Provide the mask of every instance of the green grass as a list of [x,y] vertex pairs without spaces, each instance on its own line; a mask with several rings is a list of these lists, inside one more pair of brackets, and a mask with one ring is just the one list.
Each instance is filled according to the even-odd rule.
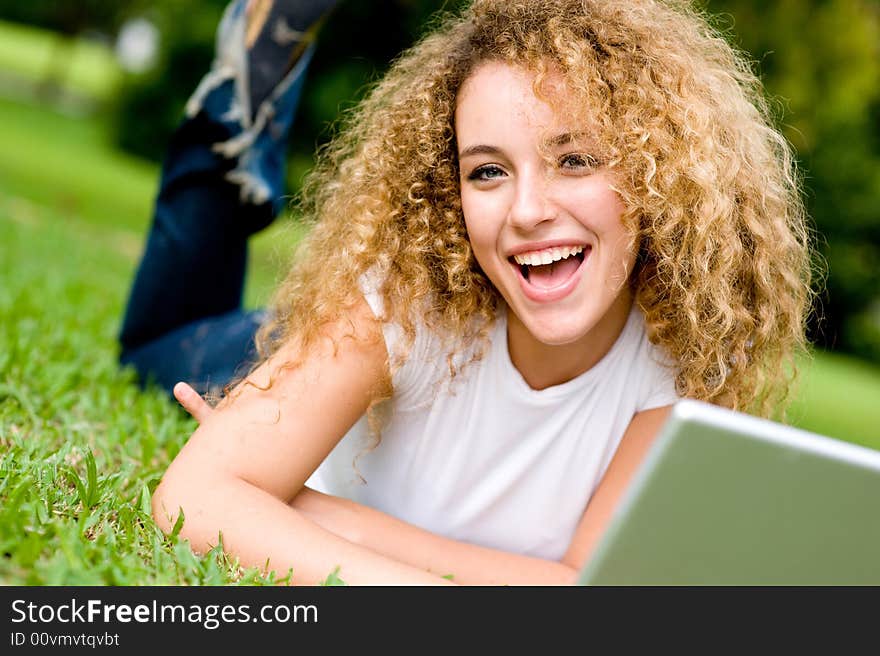
[[[161,535],[150,518],[148,500],[163,472],[195,426],[166,396],[154,390],[141,391],[116,363],[116,331],[146,230],[158,172],[155,167],[118,154],[106,143],[98,125],[59,116],[43,108],[0,102],[0,241],[0,572],[0,584],[210,584],[271,582],[255,570],[243,571],[217,550],[204,557],[195,557],[184,542]],[[832,354],[820,353],[804,366],[801,392],[791,413],[797,426],[880,449],[880,368]],[[258,237],[247,294],[249,306],[264,302],[298,233],[281,222]],[[331,573],[327,583],[339,582]]]
[[28,213],[23,217],[7,202],[0,212],[0,252],[4,284],[0,290],[0,499],[0,581],[6,583],[83,585],[94,584],[129,584],[226,583],[238,573],[219,553],[202,559],[190,555],[187,545],[160,535],[149,516],[149,496],[165,467],[194,426],[159,392],[141,393],[116,365],[114,339],[125,281],[131,274],[131,261],[114,248],[111,240],[93,239],[98,232],[84,232],[54,213]]
[[791,422],[804,429],[834,437],[880,450],[880,367],[841,354],[816,352],[812,361],[804,363],[801,367],[802,381],[789,413]]
[[0,151],[0,179],[5,188],[15,190],[18,195],[58,210],[61,216],[79,217],[94,225],[133,231],[142,230],[149,213],[158,173],[154,165],[118,153],[109,145],[99,122],[78,120],[31,106],[0,100],[0,122],[4,147]]
[[[141,250],[158,172],[153,166],[116,154],[102,139],[98,126],[57,115],[44,109],[0,102],[0,140],[20,147],[0,149],[0,351],[0,584],[184,584],[267,583],[273,581],[254,570],[243,571],[217,550],[205,557],[196,557],[184,542],[161,535],[149,515],[149,497],[165,468],[195,427],[192,421],[159,391],[140,391],[129,372],[118,369],[116,335],[127,291]],[[249,306],[263,303],[298,232],[281,220],[256,240],[247,296]]]

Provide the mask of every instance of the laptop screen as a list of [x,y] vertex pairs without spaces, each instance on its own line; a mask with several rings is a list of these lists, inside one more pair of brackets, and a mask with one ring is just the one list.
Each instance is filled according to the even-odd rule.
[[678,403],[623,497],[606,531],[581,573],[579,584],[647,585],[880,584],[880,452],[702,403],[686,400]]

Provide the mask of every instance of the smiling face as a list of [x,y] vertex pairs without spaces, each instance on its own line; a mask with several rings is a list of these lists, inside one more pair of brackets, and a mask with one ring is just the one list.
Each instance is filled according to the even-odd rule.
[[[461,178],[461,202],[468,234],[477,262],[509,305],[509,349],[516,365],[518,353],[523,362],[565,352],[567,362],[575,356],[579,363],[567,378],[591,367],[610,349],[625,324],[632,301],[627,280],[635,261],[634,243],[622,222],[623,204],[612,186],[613,180],[582,128],[570,125],[551,106],[533,94],[534,74],[496,61],[480,65],[465,81],[459,95],[455,119]],[[560,78],[547,78],[549,93],[566,93]]]

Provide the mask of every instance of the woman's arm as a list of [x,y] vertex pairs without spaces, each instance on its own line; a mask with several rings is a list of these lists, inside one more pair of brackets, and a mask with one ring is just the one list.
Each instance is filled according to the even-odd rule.
[[293,507],[325,528],[355,543],[363,545],[394,559],[440,576],[446,576],[456,583],[464,585],[562,585],[571,583],[578,572],[568,566],[555,561],[521,555],[446,538],[364,505],[343,498],[327,495],[305,488],[292,502]]
[[622,496],[670,413],[671,405],[639,412],[633,417],[599,485],[590,500],[562,562],[578,570],[583,567],[607,527]]
[[670,411],[668,406],[638,413],[631,421],[609,466],[580,521],[565,556],[559,562],[523,556],[444,538],[380,512],[348,500],[322,494],[305,488],[293,501],[292,505],[328,529],[401,561],[441,575],[451,574],[455,582],[462,584],[570,584],[574,582],[596,543],[604,532],[619,501]]
[[[616,504],[668,413],[668,407],[641,413],[634,417],[603,479],[580,522],[568,551],[561,562],[523,556],[444,538],[358,503],[303,488],[290,503],[293,507],[320,526],[352,543],[360,544],[399,561],[441,576],[452,575],[454,582],[464,584],[565,584],[573,582],[595,543],[603,531]],[[174,390],[182,405],[200,422],[212,412],[196,392],[184,384]]]
[[379,325],[364,301],[332,330],[336,344],[325,338],[301,359],[295,345],[288,345],[251,375],[214,411],[203,417],[201,425],[173,461],[153,497],[153,513],[159,527],[169,533],[182,507],[185,518],[181,533],[197,551],[205,551],[217,544],[221,533],[225,550],[238,557],[243,566],[267,567],[283,575],[292,567],[294,582],[312,584],[322,580],[339,565],[341,577],[349,583],[449,583],[443,579],[350,542],[318,526],[289,504],[312,472],[365,410],[386,373],[386,355]]

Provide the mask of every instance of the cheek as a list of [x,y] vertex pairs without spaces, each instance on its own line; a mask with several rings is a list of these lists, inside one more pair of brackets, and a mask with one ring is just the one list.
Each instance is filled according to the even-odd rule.
[[634,237],[624,220],[625,206],[619,195],[607,187],[592,198],[594,211],[592,215],[593,220],[592,227],[599,239],[600,244],[604,244],[604,258],[605,266],[609,267],[608,274],[615,287],[631,277],[634,268],[639,246],[638,236]]
[[479,231],[475,232],[470,227],[468,230],[468,237],[472,253],[480,268],[486,273],[491,272],[492,264],[491,255],[493,251],[490,245]]
[[491,222],[485,214],[473,203],[468,203],[466,197],[462,196],[462,209],[468,237],[474,255],[481,267],[485,270],[489,263],[490,257],[494,252],[497,233],[492,227]]
[[621,285],[632,279],[639,246],[639,241],[637,237],[634,239],[629,231],[622,227],[616,233],[614,238],[615,240],[610,251],[610,265],[612,268],[612,273],[611,277],[614,283]]

